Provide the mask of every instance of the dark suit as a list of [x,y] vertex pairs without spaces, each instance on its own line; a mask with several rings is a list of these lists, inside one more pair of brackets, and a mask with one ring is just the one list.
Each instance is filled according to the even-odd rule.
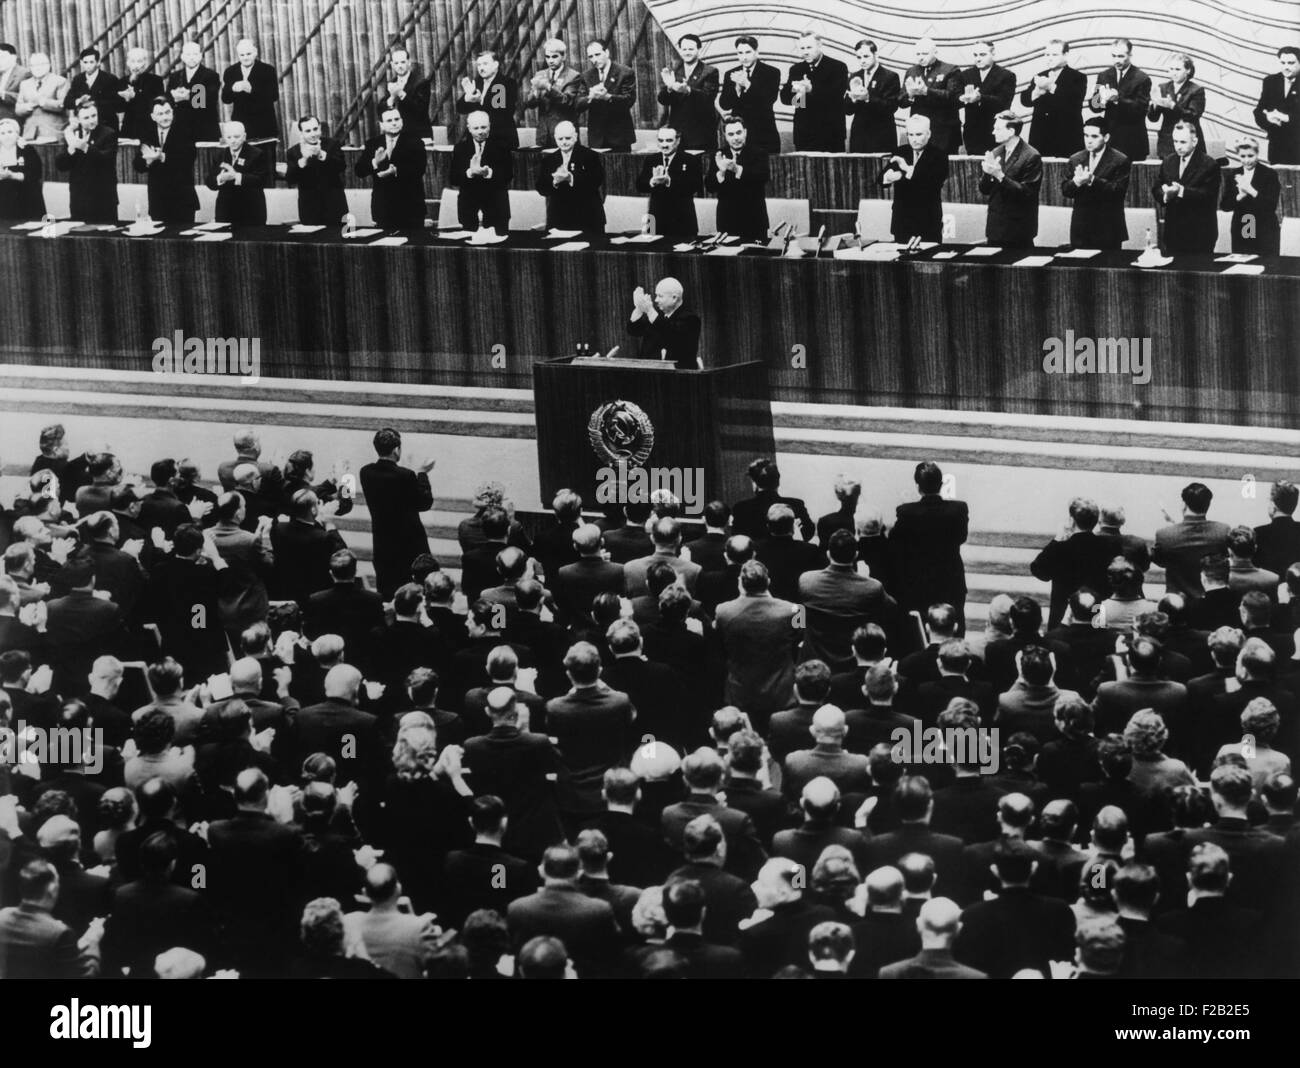
[[304,166],[302,143],[295,145],[288,150],[285,180],[288,185],[298,189],[298,216],[301,223],[309,225],[339,225],[349,211],[343,182],[345,161],[341,145],[335,141],[323,138],[319,146],[322,154],[308,157]]
[[[1021,92],[1020,104],[1033,109],[1028,141],[1043,157],[1068,158],[1083,147],[1082,105],[1087,91],[1087,76],[1069,66],[1061,67],[1051,91],[1033,99],[1034,86],[1032,82]],[[1039,75],[1050,75],[1050,71],[1040,71]]]
[[55,670],[52,690],[65,696],[81,696],[88,688],[87,675],[94,660],[101,655],[122,653],[127,638],[122,610],[114,603],[86,593],[72,592],[68,596],[48,601],[47,639]]
[[1205,89],[1189,79],[1176,91],[1171,80],[1159,85],[1159,94],[1173,99],[1175,105],[1171,108],[1156,108],[1153,104],[1148,108],[1147,117],[1149,121],[1160,121],[1161,125],[1157,135],[1156,156],[1161,159],[1174,152],[1172,137],[1174,128],[1180,121],[1190,124],[1195,131],[1202,150],[1207,142],[1199,120],[1205,110]]
[[306,637],[314,639],[328,633],[336,634],[344,639],[350,662],[360,663],[370,650],[372,632],[384,625],[383,598],[377,593],[368,589],[359,581],[334,582],[329,588],[311,594],[303,608],[303,632]]
[[613,909],[609,903],[586,895],[575,886],[545,886],[536,893],[509,903],[507,918],[512,941],[517,950],[535,936],[546,935],[558,938],[564,945],[580,977],[598,976],[606,971],[609,958],[621,940]]
[[913,697],[905,701],[905,707],[926,725],[935,726],[939,714],[947,708],[952,699],[959,697],[973,701],[979,707],[981,722],[987,725],[991,723],[998,703],[998,693],[992,684],[979,680],[970,680],[963,676],[943,676],[937,679],[920,683],[915,689]]
[[726,656],[727,672],[725,700],[747,711],[759,729],[772,713],[789,707],[793,699],[794,669],[794,648],[801,634],[794,626],[792,603],[771,597],[743,595],[718,605],[715,615],[717,632]]
[[337,760],[339,781],[365,782],[373,774],[380,755],[376,717],[339,698],[327,698],[320,703],[301,709],[296,716],[292,752],[288,759],[291,767],[299,767],[306,758],[315,753],[325,753]]
[[1197,977],[1210,976],[1220,979],[1255,978],[1266,974],[1261,965],[1263,943],[1268,933],[1260,913],[1232,905],[1224,897],[1199,898],[1192,906],[1160,916],[1155,923],[1159,931],[1180,939],[1188,947],[1190,974]]
[[1064,541],[1054,539],[1044,547],[1030,565],[1031,574],[1037,579],[1052,583],[1051,602],[1047,625],[1053,628],[1063,619],[1071,593],[1085,586],[1099,592],[1107,590],[1106,569],[1115,554],[1113,545],[1107,539],[1099,538],[1091,532],[1076,532]]
[[[938,242],[942,241],[942,189],[948,178],[948,155],[931,140],[919,153],[920,159],[910,177],[903,175],[891,185],[893,192],[893,205],[891,211],[891,234],[896,242],[905,242],[917,236],[927,241]],[[895,154],[909,165],[915,164],[916,154],[909,144],[902,144]],[[881,180],[889,173],[901,174],[900,169],[891,163],[882,171]]]
[[697,60],[689,77],[684,77],[684,65],[677,65],[674,72],[677,79],[686,83],[686,93],[671,91],[661,83],[657,99],[664,108],[659,125],[673,127],[681,137],[683,149],[696,149],[711,152],[717,147],[718,116],[713,103],[719,92],[720,74],[718,68]]
[[[396,139],[386,159],[382,161],[377,171],[373,163],[376,150],[387,145],[387,137],[383,134],[367,141],[355,168],[357,177],[373,177],[371,208],[373,219],[377,227],[394,230],[423,228],[426,210],[424,185],[427,157],[422,140],[413,133],[403,131]],[[395,173],[382,174],[391,168]]]
[[[590,67],[581,74],[588,93],[578,98],[578,110],[587,112],[587,146],[594,149],[602,148],[625,152],[630,151],[635,140],[635,127],[631,111],[636,103],[636,81],[633,69],[611,61],[602,80],[596,67]],[[608,98],[594,99],[590,96],[590,89],[602,83],[609,94]]]
[[544,152],[539,163],[536,189],[547,201],[546,225],[559,229],[574,229],[601,234],[605,228],[604,196],[605,170],[600,154],[577,143],[571,153],[569,164],[571,179],[557,185],[552,178],[563,162],[562,154],[558,148]]
[[997,807],[999,799],[1012,791],[991,781],[989,777],[978,775],[956,779],[947,786],[935,791],[931,824],[936,832],[953,835],[967,844],[991,841],[998,836]]
[[850,87],[855,78],[864,82],[869,96],[864,101],[855,101],[846,95],[845,112],[853,116],[849,134],[849,152],[857,153],[893,152],[899,142],[895,114],[900,104],[901,82],[896,73],[877,63],[868,77],[860,70],[848,72]]
[[1003,165],[1003,177],[1000,181],[987,174],[982,174],[979,183],[980,192],[989,198],[985,237],[989,244],[1014,247],[1032,247],[1038,231],[1038,203],[1042,174],[1042,160],[1037,150],[1018,138],[1009,156],[1004,144],[994,150],[994,156]]
[[458,216],[461,227],[470,230],[478,230],[482,212],[482,226],[493,228],[502,235],[509,231],[510,210],[509,191],[513,175],[513,159],[510,149],[489,137],[481,152],[480,163],[491,171],[490,175],[469,176],[468,169],[473,163],[478,144],[469,137],[457,143],[452,152],[448,184],[459,189]]
[[433,498],[427,472],[417,472],[386,459],[380,459],[361,468],[359,479],[370,512],[374,543],[373,549],[377,588],[386,599],[401,585],[410,580],[411,564],[417,556],[428,553],[428,539],[420,514],[432,508]]
[[634,745],[636,710],[626,695],[601,683],[594,687],[573,690],[567,695],[553,699],[547,705],[548,728],[558,744],[564,763],[564,773],[560,779],[560,804],[563,811],[584,814],[604,810],[600,795],[604,772],[624,761]]
[[820,821],[816,822],[807,819],[797,828],[781,830],[774,834],[771,847],[772,855],[789,859],[801,865],[809,878],[824,849],[829,846],[834,845],[848,849],[858,865],[863,862],[866,840],[863,834],[855,830]]
[[895,962],[879,968],[878,977],[882,979],[932,978],[941,979],[988,979],[987,974],[957,962],[949,950],[922,949],[919,953],[908,959]]
[[[1156,532],[1152,561],[1165,569],[1167,590],[1182,594],[1194,603],[1204,595],[1200,580],[1200,561],[1204,555],[1225,552],[1229,528],[1226,524],[1202,518],[1184,518],[1183,520],[1160,529]],[[1196,623],[1203,629],[1211,629],[1200,623]],[[1239,626],[1239,619],[1229,625]]]
[[255,60],[247,76],[252,92],[234,92],[232,86],[246,77],[240,63],[231,64],[223,73],[221,100],[232,107],[231,120],[244,123],[248,139],[253,140],[279,137],[279,130],[276,114],[276,104],[279,99],[278,76],[274,67],[260,60]]
[[[4,180],[0,185],[0,219],[13,222],[24,221],[39,221],[45,213],[45,203],[42,188],[43,168],[41,158],[36,149],[30,143],[18,151],[15,165],[11,169],[12,173],[22,175],[23,181]],[[67,494],[69,489],[65,486],[62,491]]]
[[967,588],[960,547],[966,541],[969,520],[966,502],[946,499],[937,494],[926,494],[916,501],[898,505],[896,522],[890,533],[890,542],[897,552],[897,569],[903,609],[925,611],[932,603],[948,603],[956,609],[960,620],[964,611]]
[[211,823],[208,830],[210,854],[207,891],[214,907],[226,922],[223,946],[241,972],[261,972],[280,967],[286,954],[297,944],[300,918],[300,881],[304,866],[304,843],[301,833],[294,827],[283,825],[266,813],[242,811],[232,818]]
[[471,739],[465,744],[464,763],[473,773],[471,780],[476,796],[495,795],[505,801],[509,821],[504,846],[513,853],[528,860],[539,860],[546,848],[564,841],[557,807],[554,777],[561,768],[560,755],[547,736],[540,733],[523,733],[516,727],[494,726],[488,734]]
[[769,163],[767,154],[747,144],[738,155],[727,145],[719,151],[728,159],[736,158],[740,174],[731,171],[721,172],[717,169],[715,157],[709,156],[702,161],[705,169],[704,182],[707,189],[718,198],[716,224],[718,232],[739,236],[743,241],[761,241],[766,238],[769,227],[769,217],[766,200],[766,188],[769,177]]
[[637,711],[636,733],[643,738],[650,736],[665,742],[681,753],[688,741],[696,740],[700,732],[698,726],[690,722],[691,707],[683,680],[674,669],[664,664],[633,656],[618,657],[602,676],[613,689],[627,694]]
[[[655,218],[656,233],[675,237],[694,238],[699,234],[694,198],[703,193],[703,171],[700,158],[679,148],[665,163],[665,155],[657,153],[644,157],[636,184],[637,191],[649,194],[648,212]],[[669,185],[651,185],[655,167],[666,166]]]
[[739,90],[732,76],[743,69],[740,65],[727,71],[722,81],[718,104],[724,112],[744,119],[748,130],[748,145],[769,154],[780,154],[781,142],[773,111],[781,86],[781,77],[777,68],[757,59],[749,72],[749,85]]
[[[153,127],[151,115],[153,100],[166,92],[162,77],[146,71],[138,75],[129,75],[119,84],[117,108],[122,113],[120,129],[122,138],[139,139],[144,131]],[[129,88],[136,94],[128,102],[119,93]]]
[[741,953],[734,948],[705,941],[703,935],[690,932],[675,931],[664,943],[665,947],[685,958],[687,962],[686,979],[738,979],[744,976],[744,959]]
[[93,87],[88,86],[86,74],[79,71],[73,78],[64,99],[64,108],[70,111],[75,111],[77,103],[82,97],[88,96],[98,107],[99,123],[116,132],[119,127],[118,106],[122,99],[117,95],[122,85],[121,80],[106,69],[100,66]]
[[[1152,185],[1153,200],[1164,206],[1163,247],[1168,254],[1212,254],[1218,235],[1217,211],[1220,186],[1219,164],[1203,152],[1193,151],[1180,178],[1180,157],[1174,154],[1163,160],[1157,180]],[[1183,186],[1182,195],[1164,196],[1161,186],[1178,182]]]
[[994,63],[983,73],[975,66],[961,71],[961,84],[963,93],[968,85],[980,89],[980,98],[973,103],[964,105],[963,143],[967,154],[979,156],[995,147],[992,131],[994,117],[999,113],[1010,108],[1015,95],[1016,78],[1013,72]]
[[773,490],[759,490],[754,497],[736,502],[733,507],[731,526],[733,535],[745,535],[756,541],[767,537],[767,514],[773,504],[787,505],[795,514],[802,538],[806,542],[811,539],[816,529],[803,500],[796,498],[784,496]]
[[915,919],[902,912],[879,912],[868,909],[863,918],[852,923],[851,927],[857,948],[849,970],[850,977],[876,979],[880,969],[921,951],[921,942]]
[[[959,118],[960,96],[963,89],[960,69],[955,66],[936,59],[928,68],[915,65],[908,68],[903,78],[904,93],[899,106],[910,106],[910,114],[926,116],[931,119],[932,133],[930,145],[948,154],[956,153],[961,148],[961,130]],[[906,96],[906,81],[918,77],[924,79],[928,92],[913,99]]]
[[694,819],[702,815],[712,816],[722,828],[727,844],[726,870],[743,879],[753,879],[766,858],[766,853],[759,841],[753,821],[746,813],[728,806],[711,794],[692,792],[686,800],[664,807],[661,817],[661,826],[665,841],[677,852],[682,851],[685,828]]
[[[216,71],[200,64],[191,72],[181,64],[171,70],[166,80],[166,93],[173,105],[176,126],[184,130],[189,140],[211,142],[220,140],[220,106],[221,80]],[[178,100],[172,95],[176,89],[187,89],[191,94],[187,100]]]
[[623,565],[604,560],[599,557],[584,557],[574,563],[563,566],[557,571],[552,584],[558,608],[564,619],[572,621],[590,618],[592,602],[598,594],[607,592],[622,596],[625,581]]
[[[1149,141],[1145,122],[1151,94],[1151,79],[1131,62],[1121,77],[1113,65],[1100,71],[1088,106],[1092,112],[1107,114],[1111,128],[1111,145],[1134,162],[1144,160],[1149,156]],[[1118,89],[1119,96],[1103,108],[1099,103],[1097,90],[1104,86]]]
[[1281,227],[1277,214],[1277,207],[1280,194],[1280,182],[1274,169],[1257,163],[1252,174],[1251,184],[1256,191],[1254,195],[1241,196],[1235,180],[1243,171],[1236,166],[1222,172],[1223,185],[1218,209],[1232,212],[1230,227],[1232,252],[1278,256],[1280,251]]
[[792,536],[764,538],[757,543],[754,557],[767,568],[769,573],[769,589],[774,597],[795,602],[802,600],[800,578],[807,572],[822,572],[826,565],[826,554],[815,545],[795,540]]
[[732,945],[738,938],[738,924],[751,916],[757,907],[754,895],[747,881],[740,878],[707,861],[688,862],[670,873],[665,884],[687,879],[699,882],[705,893],[706,907],[703,925],[704,937],[711,942]]
[[203,895],[170,882],[141,879],[120,887],[114,894],[103,942],[105,966],[116,974],[121,968],[129,968],[131,978],[151,978],[154,974],[154,963],[158,955],[175,947],[183,947],[206,955],[212,948],[212,922]]
[[[209,189],[217,190],[215,221],[228,222],[235,226],[265,225],[266,221],[265,187],[273,182],[268,153],[246,142],[235,159],[229,148],[223,149],[209,171],[207,185]],[[218,176],[222,167],[231,164],[240,180],[218,184]]]
[[101,121],[90,134],[87,147],[74,153],[69,152],[65,141],[56,158],[56,168],[62,172],[68,172],[69,190],[69,209],[73,218],[88,223],[116,223],[118,218],[117,165],[118,140],[116,131]]
[[1271,519],[1269,523],[1255,528],[1256,550],[1254,561],[1257,566],[1283,576],[1292,563],[1300,562],[1300,523],[1290,516],[1279,514]]
[[1086,150],[1075,153],[1068,159],[1067,174],[1061,185],[1063,197],[1074,202],[1071,218],[1070,244],[1077,248],[1120,249],[1128,237],[1125,209],[1125,203],[1132,163],[1122,154],[1107,146],[1099,157],[1090,182],[1081,186],[1075,184],[1073,176],[1077,166],[1089,166],[1090,155]]
[[[518,85],[513,79],[505,77],[499,69],[486,88],[483,77],[475,73],[473,80],[475,89],[483,96],[477,101],[466,101],[462,93],[456,101],[456,111],[464,117],[475,111],[487,112],[490,121],[488,143],[508,151],[519,147],[518,131],[514,119],[518,98]],[[467,131],[463,139],[468,140],[469,136]]]
[[5,76],[0,74],[0,119],[6,118],[17,119],[22,127],[24,120],[16,116],[15,106],[18,100],[19,89],[23,82],[30,77],[30,70],[15,61]]
[[[1300,164],[1300,77],[1294,78],[1288,92],[1282,75],[1279,71],[1262,79],[1260,96],[1253,112],[1256,123],[1268,136],[1268,163],[1273,164]],[[1289,121],[1279,126],[1271,123],[1265,118],[1265,111],[1277,110],[1289,115]]]
[[[424,138],[432,135],[432,125],[430,117],[430,103],[433,84],[431,79],[425,78],[419,64],[412,62],[408,69],[406,79],[401,88],[402,96],[392,100],[391,105],[386,81],[377,91],[378,109],[381,112],[395,106],[403,119],[403,130]],[[396,77],[390,72],[390,80],[396,81]]]
[[[849,73],[846,64],[824,54],[814,65],[804,60],[793,64],[779,93],[782,104],[794,105],[793,135],[795,151],[843,152],[845,145],[844,98],[849,86]],[[806,78],[811,82],[811,88],[800,106],[792,84]]]
[[99,955],[78,949],[78,937],[67,925],[54,918],[49,911],[34,905],[21,904],[0,910],[0,977],[12,979],[50,979],[65,980],[90,978],[99,974]]
[[[660,313],[652,323],[646,315],[628,322],[627,331],[630,336],[640,338],[640,359],[665,359],[673,362],[678,369],[693,370],[701,367],[698,351],[701,322],[698,315],[681,306],[669,316]],[[608,533],[606,543],[610,545]]]
[[526,109],[536,108],[538,112],[536,123],[536,147],[540,149],[555,147],[554,130],[561,122],[569,121],[578,127],[580,102],[586,93],[586,85],[580,73],[572,67],[564,66],[557,72],[553,72],[547,67],[538,73],[547,75],[549,82],[548,88],[539,91],[530,81],[524,103]]
[[536,866],[498,846],[478,842],[463,849],[448,852],[444,860],[436,898],[439,922],[446,927],[460,927],[470,913],[480,909],[490,909],[504,915],[512,902],[537,890]]
[[823,922],[838,920],[837,914],[827,906],[814,903],[805,895],[798,899],[780,904],[768,911],[772,914],[739,932],[737,945],[744,957],[747,975],[751,978],[770,979],[775,972],[788,965],[804,965],[808,959],[808,937],[812,928]]
[[599,830],[606,835],[611,856],[609,870],[611,878],[621,883],[638,886],[661,886],[679,860],[664,841],[658,828],[630,813],[606,811],[586,821],[586,825]]
[[331,555],[347,547],[337,530],[329,530],[317,523],[294,519],[287,523],[276,523],[272,530],[272,547],[276,561],[272,594],[277,599],[294,600],[304,606],[312,593],[329,588],[332,583],[329,567]]
[[[780,831],[792,826],[795,820],[780,793],[772,789],[764,789],[756,779],[738,778],[732,775],[724,788],[728,807],[745,813],[752,821],[761,844],[770,850],[774,836]],[[812,871],[812,865],[808,865],[808,872]]]
[[1068,905],[1057,899],[1037,895],[1024,888],[1007,888],[992,900],[979,902],[962,911],[962,928],[954,945],[954,957],[966,964],[986,972],[993,978],[1007,979],[1023,968],[1034,968],[1049,976],[1051,960],[1073,960],[1075,919]]

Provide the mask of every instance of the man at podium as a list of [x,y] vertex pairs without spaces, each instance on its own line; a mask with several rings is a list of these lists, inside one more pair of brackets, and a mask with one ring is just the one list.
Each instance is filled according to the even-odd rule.
[[683,287],[677,279],[669,277],[657,282],[653,298],[639,285],[633,293],[634,308],[628,324],[628,335],[640,338],[640,358],[672,360],[677,369],[694,370],[703,368],[697,352],[702,321],[699,316],[683,309]]

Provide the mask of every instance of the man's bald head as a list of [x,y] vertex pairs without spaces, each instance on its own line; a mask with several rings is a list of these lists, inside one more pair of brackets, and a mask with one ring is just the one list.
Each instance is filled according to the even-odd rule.
[[467,117],[467,128],[470,135],[475,141],[482,142],[487,139],[490,128],[490,117],[486,111],[477,110],[470,113]]
[[833,780],[825,776],[818,776],[809,781],[804,787],[801,794],[801,805],[806,815],[812,818],[828,818],[832,816],[840,804],[840,791]]
[[1001,823],[1007,827],[1020,831],[1027,829],[1032,821],[1035,811],[1033,803],[1024,793],[1013,793],[1002,796],[998,802],[998,816]]
[[582,524],[575,529],[571,537],[573,547],[578,554],[584,556],[591,556],[596,554],[601,550],[603,534],[600,528],[594,524]]
[[869,873],[864,880],[868,905],[874,908],[892,908],[901,904],[904,888],[904,879],[902,874],[895,866],[884,866]]
[[846,718],[844,712],[837,706],[829,704],[825,704],[818,709],[812,719],[811,730],[814,738],[818,741],[840,742],[847,733]]
[[232,688],[235,693],[259,693],[262,687],[263,673],[260,662],[253,657],[244,657],[234,663],[230,670],[230,679]]
[[923,948],[947,947],[955,938],[960,929],[961,909],[950,898],[940,897],[926,902],[921,908],[917,920],[917,929],[921,936]]
[[358,694],[362,680],[361,672],[353,665],[342,663],[332,667],[326,675],[324,682],[324,690],[326,698],[333,698],[353,702]]
[[659,311],[665,314],[670,314],[683,304],[684,289],[680,281],[672,277],[666,277],[658,282],[655,288],[654,302]]

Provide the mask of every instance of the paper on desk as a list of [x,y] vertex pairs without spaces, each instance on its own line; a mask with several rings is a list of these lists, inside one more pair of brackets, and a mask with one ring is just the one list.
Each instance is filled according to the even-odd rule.
[[582,232],[579,230],[564,230],[552,228],[545,233],[545,239],[570,239],[578,236]]
[[1220,257],[1216,257],[1215,262],[1220,263],[1248,263],[1258,258],[1256,254],[1235,253],[1225,255]]
[[201,224],[194,227],[195,230],[202,231],[213,231],[222,230],[228,227],[230,223],[224,222],[212,222]]
[[566,241],[559,244],[552,246],[551,251],[577,251],[586,249],[590,247],[590,243],[583,241]]
[[740,254],[743,250],[743,246],[737,245],[719,245],[706,253],[706,255],[719,256],[735,256]]
[[646,243],[660,240],[660,236],[652,234],[638,234],[630,236],[620,237],[611,239],[611,243]]
[[9,229],[16,231],[27,231],[39,229],[46,224],[40,221],[34,221],[17,224]]
[[229,232],[206,232],[201,234],[193,239],[197,242],[212,242],[228,240],[232,238],[233,234]]
[[932,258],[934,260],[945,260],[955,258],[959,253],[955,250],[946,250],[935,254]]
[[400,235],[393,235],[376,239],[368,244],[373,247],[378,246],[391,247],[404,245],[408,242],[408,238]]
[[293,224],[289,229],[289,234],[308,234],[317,232],[325,229],[324,225]]
[[466,230],[449,230],[447,231],[439,231],[436,236],[442,239],[451,240],[462,240],[471,236],[473,232]]
[[1089,259],[1094,257],[1101,253],[1099,249],[1076,248],[1069,250],[1055,253],[1056,258],[1075,259]]
[[1225,275],[1234,274],[1257,275],[1264,273],[1265,268],[1263,265],[1238,263],[1231,266],[1220,272]]
[[696,245],[690,242],[682,242],[673,246],[673,251],[678,252],[685,252],[694,251],[698,248]]
[[358,228],[344,235],[347,239],[357,239],[375,236],[383,232],[378,228]]
[[998,254],[1002,250],[998,247],[990,246],[978,246],[965,251],[965,255],[986,257]]
[[1030,255],[1023,258],[1013,264],[1014,266],[1029,267],[1039,267],[1049,264],[1053,258],[1051,255]]

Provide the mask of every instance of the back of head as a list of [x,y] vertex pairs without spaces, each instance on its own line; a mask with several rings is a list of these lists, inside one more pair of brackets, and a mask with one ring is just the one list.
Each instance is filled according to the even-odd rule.
[[575,848],[567,845],[550,846],[543,855],[542,868],[544,876],[549,879],[565,881],[577,879],[581,869],[579,853]]
[[1212,843],[1202,843],[1195,845],[1188,857],[1187,868],[1189,885],[1195,890],[1210,893],[1224,893],[1227,889],[1231,873],[1229,854],[1221,847]]
[[688,929],[698,927],[702,921],[706,902],[705,891],[698,881],[690,879],[677,879],[669,882],[664,889],[662,905],[668,924],[678,929]]
[[362,680],[361,672],[352,664],[342,663],[334,666],[327,672],[324,681],[324,693],[327,698],[352,702],[356,700]]
[[1085,919],[1078,927],[1076,938],[1080,964],[1089,971],[1111,976],[1118,972],[1123,961],[1126,937],[1123,929],[1115,919],[1106,916]]
[[933,793],[929,782],[924,776],[904,776],[895,787],[894,796],[894,805],[899,818],[904,822],[914,822],[924,818],[928,814],[933,797]]
[[704,792],[715,792],[720,788],[725,768],[717,751],[710,747],[700,747],[682,760],[682,776],[688,787],[693,790]]
[[810,659],[799,664],[795,670],[795,684],[796,696],[801,703],[821,705],[829,693],[832,675],[830,668],[825,662],[817,659]]
[[1122,808],[1112,805],[1106,805],[1098,812],[1093,822],[1092,833],[1093,839],[1097,846],[1110,852],[1120,852],[1127,843],[1129,822],[1128,817]]
[[520,977],[526,979],[564,979],[568,964],[568,953],[563,943],[557,938],[549,936],[537,936],[526,942],[520,950],[516,961]]

